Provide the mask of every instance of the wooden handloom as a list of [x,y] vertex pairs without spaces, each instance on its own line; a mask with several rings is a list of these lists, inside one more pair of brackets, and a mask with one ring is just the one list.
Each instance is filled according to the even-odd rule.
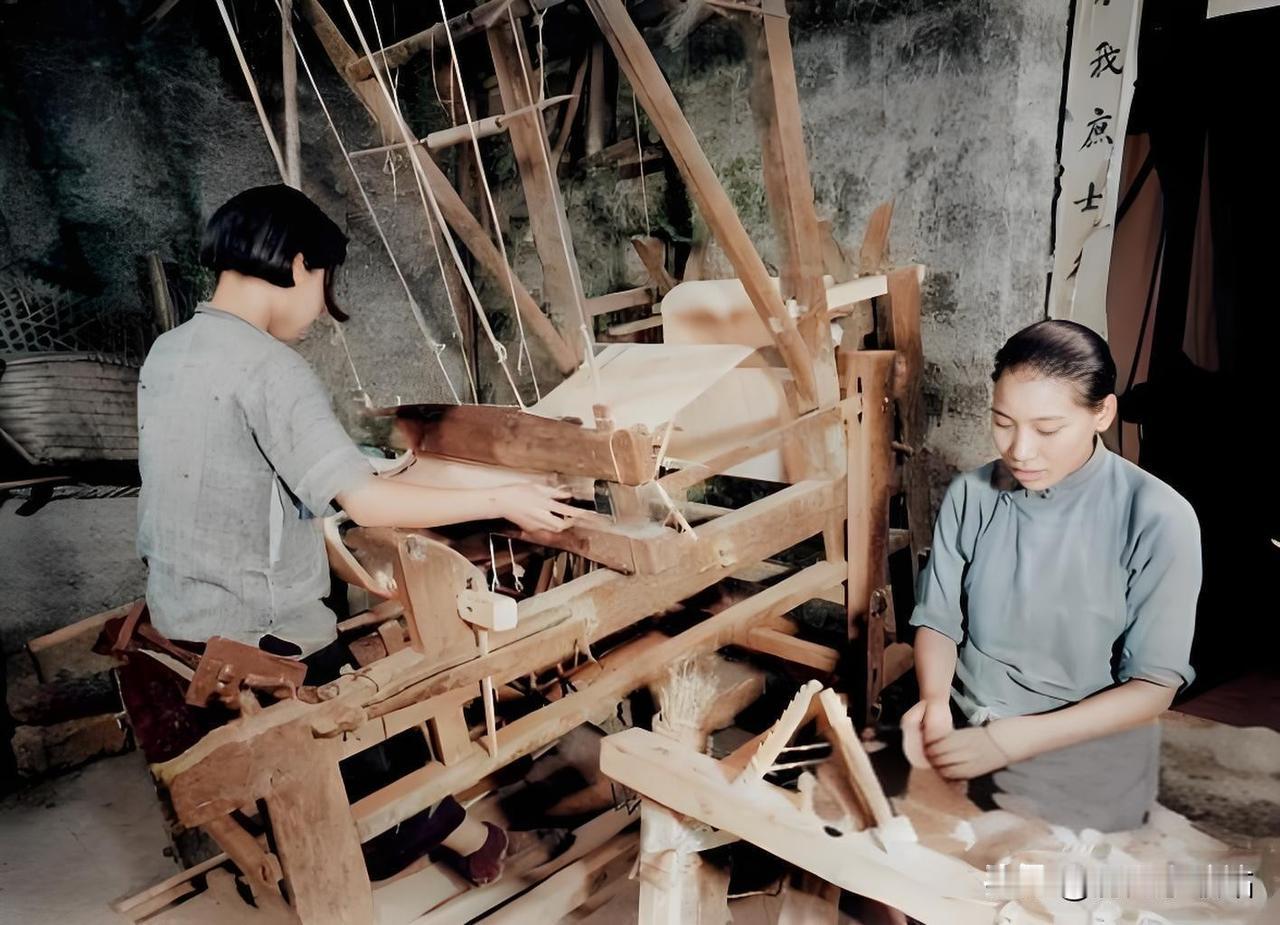
[[[601,771],[641,796],[640,925],[673,925],[725,921],[725,898],[706,886],[716,875],[698,860],[700,852],[741,838],[819,879],[806,890],[787,894],[804,901],[804,916],[793,921],[836,922],[838,892],[823,892],[822,882],[885,903],[920,922],[943,925],[1044,925],[1072,921],[1243,925],[1264,922],[1276,906],[1252,868],[1225,863],[1233,852],[1175,813],[1156,804],[1142,829],[1108,834],[1057,830],[1041,820],[1001,810],[982,810],[928,766],[911,768],[905,793],[891,800],[885,793],[835,691],[810,680],[773,725],[719,760],[657,731],[631,728],[603,740]],[[1083,893],[1071,893],[1065,873],[1076,869]],[[828,760],[794,761],[828,747]],[[804,766],[785,786],[776,774]],[[817,729],[798,746],[794,737],[809,725]],[[1210,864],[1216,884],[1204,879]]]
[[[530,411],[496,406],[410,406],[393,409],[421,462],[477,464],[572,484],[583,499],[603,482],[611,514],[557,534],[512,533],[511,562],[532,548],[544,563],[533,593],[516,600],[470,557],[429,531],[331,527],[328,536],[333,567],[382,601],[343,624],[364,667],[317,690],[316,702],[288,698],[263,707],[246,695],[242,715],[154,770],[183,826],[205,828],[249,883],[263,910],[306,923],[400,922],[378,898],[399,881],[371,885],[360,845],[603,714],[677,662],[733,645],[830,677],[840,653],[800,638],[785,614],[815,598],[846,605],[850,639],[865,639],[868,670],[863,700],[869,709],[884,682],[884,645],[894,634],[884,561],[889,551],[888,505],[894,477],[895,402],[909,408],[919,382],[919,266],[862,276],[823,263],[833,248],[815,213],[783,1],[738,13],[752,40],[756,109],[764,154],[764,178],[782,249],[780,277],[770,277],[621,0],[588,0],[591,11],[736,274],[756,329],[745,338],[737,321],[717,344],[617,346],[587,362],[557,331],[517,279],[512,284],[517,309],[569,379]],[[536,148],[548,145],[543,120],[514,75],[527,65],[510,4],[486,3],[467,28],[488,35],[550,294],[554,288],[580,285],[563,258],[571,250],[556,182]],[[749,434],[705,443],[698,458],[675,460],[665,450],[679,429],[688,405],[730,370],[768,369],[786,403],[784,416],[754,422]],[[349,804],[338,769],[343,759],[415,727],[430,738],[434,759],[382,789]],[[317,0],[298,0],[297,8],[388,137],[399,118],[374,86],[379,72],[351,49]],[[688,490],[776,449],[786,456],[786,485],[734,510],[689,501]],[[499,728],[493,718],[494,691],[520,690],[526,679],[610,648],[620,655],[548,703]],[[482,267],[506,282],[509,269],[423,144],[406,149],[423,169],[448,223]],[[656,370],[665,362],[715,367],[715,373],[637,411],[626,405],[627,389],[667,394],[663,380],[609,372],[638,358]],[[874,298],[898,349],[860,350],[866,330],[848,328],[841,350],[832,342],[832,325]],[[735,576],[741,580],[732,602],[702,620],[663,624],[689,598]],[[806,567],[782,567],[775,557],[814,540]],[[184,892],[179,881],[122,908],[154,909],[161,897]],[[887,217],[863,245],[881,269]],[[486,708],[485,732],[475,735],[463,710],[479,698]],[[631,820],[615,812],[596,828],[603,844]],[[449,921],[461,893],[435,911],[421,907],[422,921]],[[258,817],[270,836],[255,837],[241,820]],[[405,55],[440,38],[399,41]],[[578,565],[576,578],[560,582],[566,557]],[[663,631],[638,643],[640,625]]]

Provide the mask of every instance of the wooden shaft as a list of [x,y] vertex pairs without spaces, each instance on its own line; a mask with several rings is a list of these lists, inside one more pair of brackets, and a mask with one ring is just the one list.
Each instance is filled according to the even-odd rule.
[[[501,113],[433,132],[414,143],[424,145],[432,152],[471,141],[473,130],[477,138],[485,138],[507,132],[510,118],[532,111],[541,111],[573,98],[569,93],[548,98],[542,101],[514,111]],[[384,153],[395,150],[403,150],[411,145],[400,142],[350,152],[353,158]]]
[[293,0],[281,0],[282,28],[282,84],[285,136],[285,163],[286,183],[296,189],[301,189],[300,158],[300,135],[297,102],[297,59],[292,28],[292,12]]
[[[492,676],[486,676],[481,683],[482,695],[486,726],[487,746],[490,756],[496,758],[498,750],[494,696],[494,688]],[[489,652],[489,633],[487,629],[477,628],[479,651],[481,657],[487,656]]]
[[[352,61],[345,69],[346,76],[355,81],[373,79],[374,61],[381,68],[388,70],[401,66],[419,52],[431,47],[447,48],[450,34],[455,41],[486,30],[513,5],[513,0],[489,0],[474,8],[405,38],[383,49],[375,50],[371,58],[361,57]],[[520,3],[519,7],[526,8],[528,4]]]
[[849,370],[849,394],[861,396],[861,412],[848,416],[848,499],[847,544],[848,578],[847,628],[850,640],[858,635],[860,626],[868,617],[872,592],[886,584],[888,546],[888,506],[892,469],[891,441],[893,416],[889,393],[894,360],[894,351],[856,351],[841,355]]
[[597,41],[592,46],[590,54],[588,106],[586,130],[585,153],[588,157],[603,150],[606,131],[606,102],[604,97],[606,84],[604,49],[604,42]]

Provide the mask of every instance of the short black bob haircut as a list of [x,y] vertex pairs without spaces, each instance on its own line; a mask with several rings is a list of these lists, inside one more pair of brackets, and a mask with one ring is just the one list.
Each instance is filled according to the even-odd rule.
[[325,303],[327,312],[338,321],[346,321],[348,316],[336,306],[333,296],[333,273],[346,259],[347,237],[319,207],[300,191],[282,184],[250,188],[234,196],[213,214],[203,234],[200,252],[200,263],[216,272],[233,270],[287,289],[293,286],[292,262],[297,254],[302,254],[306,269],[325,269]]
[[1116,385],[1116,366],[1106,341],[1090,328],[1070,320],[1054,319],[1037,322],[1015,333],[996,354],[992,379],[996,382],[1005,371],[1027,370],[1044,377],[1066,380],[1075,388],[1080,405],[1098,411],[1106,397],[1114,393]]

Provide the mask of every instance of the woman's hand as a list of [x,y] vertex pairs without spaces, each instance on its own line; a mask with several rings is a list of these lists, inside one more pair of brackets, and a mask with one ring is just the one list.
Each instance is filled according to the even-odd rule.
[[557,500],[571,497],[566,489],[533,484],[518,484],[495,489],[495,495],[500,515],[525,531],[545,531],[559,532],[570,526],[571,520],[585,512]]
[[945,779],[965,780],[981,776],[1004,767],[1011,763],[1010,757],[1002,750],[991,733],[989,725],[957,730],[925,747],[925,754],[928,761]]
[[902,726],[920,726],[924,742],[927,746],[954,731],[949,701],[921,700],[906,712],[902,719]]
[[1038,753],[1035,743],[1035,732],[1042,724],[1042,717],[1029,715],[999,719],[982,726],[958,730],[931,745],[926,745],[926,757],[942,776],[954,779],[970,779],[1027,759]]
[[915,767],[926,767],[929,763],[925,753],[925,746],[943,738],[952,732],[953,728],[949,702],[944,700],[921,700],[905,713],[901,722],[904,752],[910,764]]

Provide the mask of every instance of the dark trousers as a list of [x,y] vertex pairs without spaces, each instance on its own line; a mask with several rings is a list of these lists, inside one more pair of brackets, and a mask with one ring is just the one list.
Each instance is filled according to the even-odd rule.
[[[217,703],[201,709],[185,703],[187,682],[154,659],[135,652],[119,670],[121,693],[137,742],[151,764],[167,761],[187,750],[209,732],[238,715]],[[465,810],[450,796],[362,845],[371,880],[389,878],[438,845],[465,820]],[[339,768],[349,800],[355,802],[429,762],[431,755],[421,729],[410,729],[341,761]],[[301,660],[307,665],[306,685],[320,685],[337,678],[343,665],[354,664],[347,646],[337,641]],[[295,657],[302,651],[289,641],[266,635],[259,647],[272,654]]]

